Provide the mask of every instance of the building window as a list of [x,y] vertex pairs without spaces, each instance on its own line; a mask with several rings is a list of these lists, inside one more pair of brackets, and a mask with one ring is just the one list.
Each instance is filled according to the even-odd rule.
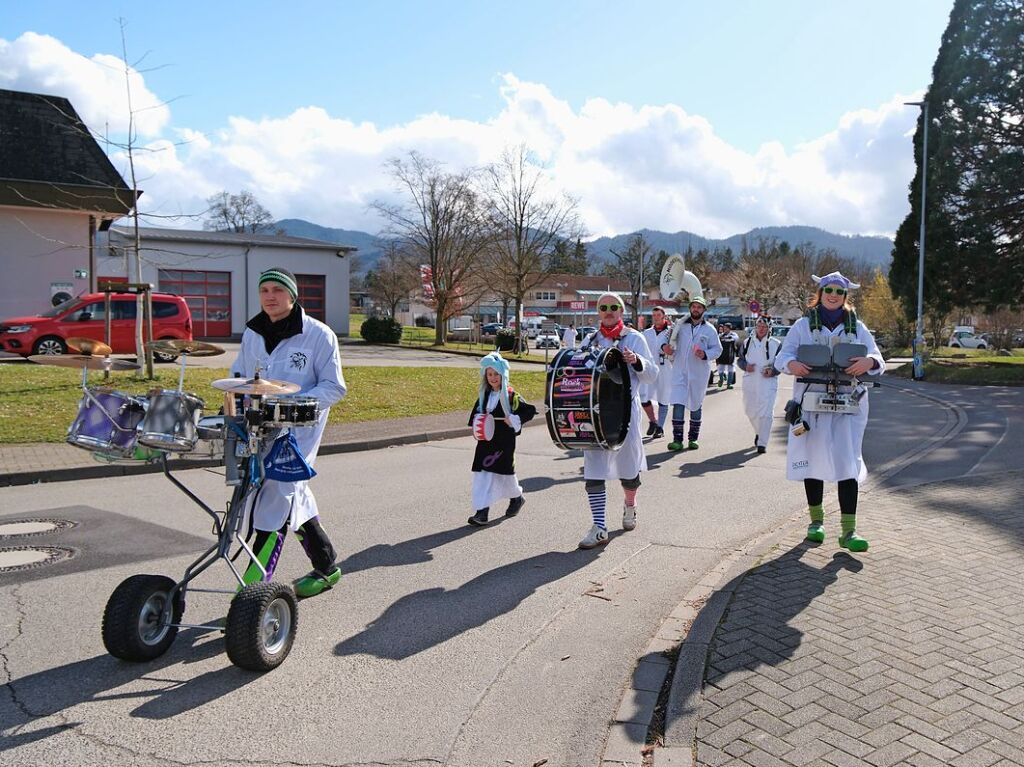
[[535,300],[556,300],[556,293],[553,291],[535,291],[534,294]]
[[310,317],[326,323],[326,302],[325,275],[310,275],[296,274],[296,278],[298,289],[298,300],[306,313]]

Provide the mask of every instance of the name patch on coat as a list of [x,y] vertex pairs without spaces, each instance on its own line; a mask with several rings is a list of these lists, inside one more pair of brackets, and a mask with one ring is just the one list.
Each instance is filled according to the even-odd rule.
[[809,467],[809,462],[806,460],[797,461],[792,463],[792,469],[796,470]]

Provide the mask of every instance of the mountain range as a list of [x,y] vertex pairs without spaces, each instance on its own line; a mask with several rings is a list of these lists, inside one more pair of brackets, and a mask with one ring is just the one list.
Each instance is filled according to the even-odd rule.
[[[700,235],[684,231],[670,233],[646,229],[639,230],[656,253],[661,250],[671,253],[685,253],[690,246],[695,250],[706,248],[710,250],[730,248],[738,256],[746,242],[749,247],[754,247],[760,239],[784,241],[793,246],[809,244],[820,250],[833,249],[841,256],[847,257],[867,266],[877,266],[885,270],[889,267],[893,245],[892,239],[880,236],[842,235],[807,226],[775,226],[754,228],[747,232],[722,239],[707,238]],[[282,219],[273,226],[289,235],[358,247],[356,272],[364,273],[375,265],[382,252],[382,244],[378,237],[362,231],[325,227],[300,219]],[[612,257],[611,250],[622,251],[627,247],[629,238],[638,232],[633,232],[610,237],[602,237],[586,242],[588,255],[594,262],[607,263]]]

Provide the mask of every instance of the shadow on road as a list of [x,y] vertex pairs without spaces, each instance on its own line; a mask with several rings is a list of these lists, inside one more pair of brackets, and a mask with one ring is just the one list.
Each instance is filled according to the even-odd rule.
[[[224,667],[193,678],[179,669],[180,673],[173,673],[172,669],[208,660],[224,652],[224,642],[219,638],[210,638],[212,631],[189,629],[181,631],[168,653],[152,662],[136,664],[124,662],[105,654],[50,669],[14,680],[6,685],[12,704],[4,704],[6,725],[1,731],[5,750],[48,738],[79,725],[74,722],[24,733],[14,733],[15,729],[34,719],[54,715],[83,703],[100,703],[123,699],[145,699],[131,712],[131,716],[149,719],[168,719],[201,706],[236,690],[261,677],[229,664],[225,657]],[[158,689],[134,690],[127,692],[114,692],[141,679],[159,685]],[[11,727],[15,718],[24,720]]]
[[[496,568],[473,579],[454,590],[439,588],[424,589],[400,598],[360,633],[338,644],[334,652],[340,656],[362,654],[397,660],[415,655],[511,611],[540,587],[558,580],[591,563],[601,553],[600,549],[592,551],[549,552]],[[609,533],[610,538],[616,538],[622,531]]]

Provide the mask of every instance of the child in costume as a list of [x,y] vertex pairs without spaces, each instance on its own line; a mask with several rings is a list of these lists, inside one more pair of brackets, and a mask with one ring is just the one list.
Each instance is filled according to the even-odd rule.
[[509,364],[497,351],[481,358],[479,396],[469,420],[471,428],[477,416],[490,414],[494,421],[494,431],[492,439],[478,440],[473,463],[472,501],[475,514],[467,520],[473,526],[488,525],[489,509],[492,504],[504,498],[511,499],[505,513],[509,517],[516,516],[524,504],[523,490],[515,474],[514,457],[517,435],[524,424],[536,416],[536,408],[522,400],[509,384]]
[[739,343],[739,336],[733,331],[731,323],[725,322],[722,326],[720,337],[722,351],[717,359],[718,387],[726,385],[728,389],[732,389],[736,381],[735,368],[735,361]]
[[[824,542],[823,493],[824,482],[837,482],[841,517],[840,546],[854,552],[867,551],[869,542],[856,533],[856,516],[859,484],[868,476],[861,451],[869,412],[868,395],[865,390],[859,401],[858,412],[849,414],[817,412],[803,414],[809,430],[799,435],[790,431],[787,448],[787,479],[804,482],[810,518],[806,539],[813,542]],[[811,369],[796,359],[800,345],[813,344],[832,346],[841,342],[863,344],[867,350],[866,356],[853,357],[844,372],[853,377],[882,375],[884,368],[884,360],[871,333],[857,317],[848,299],[849,290],[860,287],[837,271],[823,277],[811,276],[818,286],[815,296],[810,300],[808,314],[796,322],[786,336],[775,362],[776,369],[797,377],[807,376]],[[816,392],[825,390],[822,384],[794,383],[794,400],[799,402],[806,391]]]

